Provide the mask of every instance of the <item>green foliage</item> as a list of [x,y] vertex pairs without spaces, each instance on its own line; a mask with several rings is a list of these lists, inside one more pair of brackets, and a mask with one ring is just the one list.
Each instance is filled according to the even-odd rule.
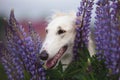
[[30,80],[30,75],[25,69],[24,74],[24,80]]
[[64,70],[63,70],[61,62],[59,64],[56,68],[48,70],[47,71],[47,80],[102,80],[100,79],[105,80],[109,80],[107,76],[108,71],[105,66],[104,61],[105,60],[99,61],[98,61],[96,56],[90,57],[89,53],[87,49],[88,48],[83,48],[79,50],[79,58],[78,60],[73,62]]
[[7,76],[4,69],[3,65],[0,63],[0,80],[7,80]]
[[100,79],[104,80],[108,80],[107,73],[108,75],[108,70],[105,65],[104,62],[104,60],[101,60],[99,61],[96,56],[94,56],[90,59],[91,61],[92,71],[94,74],[94,78],[95,76],[97,80],[102,80]]

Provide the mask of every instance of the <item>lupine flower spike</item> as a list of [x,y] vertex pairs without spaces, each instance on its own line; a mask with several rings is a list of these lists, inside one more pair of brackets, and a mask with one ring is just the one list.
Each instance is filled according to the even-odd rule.
[[81,49],[83,46],[86,47],[88,46],[88,41],[89,31],[90,27],[88,26],[90,26],[91,16],[91,12],[93,8],[92,9],[93,3],[94,0],[82,0],[80,4],[80,7],[78,7],[78,12],[76,14],[77,17],[76,22],[76,28],[77,26],[76,31],[76,35],[74,43],[75,41],[73,49],[74,60],[76,57],[77,59],[78,49]]
[[120,24],[119,15],[120,17],[119,12],[120,12],[119,7],[118,0],[99,0],[97,3],[96,13],[95,30],[95,36],[96,48],[98,59],[101,60],[105,59],[105,63],[110,72],[109,71],[109,75],[111,74],[115,75],[113,74],[119,75],[120,73]]
[[39,52],[39,50],[41,47],[41,41],[39,36],[34,30],[31,23],[30,25],[29,23],[29,33],[27,34],[24,30],[24,29],[17,21],[14,16],[14,11],[12,10],[10,15],[10,19],[8,23],[8,26],[6,26],[6,42],[7,44],[3,50],[2,50],[3,52],[1,60],[2,60],[2,63],[4,67],[9,80],[23,80],[25,79],[25,75],[26,73],[30,75],[30,80],[46,80],[46,75],[45,70],[42,65],[44,63],[39,60],[38,60],[37,56]]

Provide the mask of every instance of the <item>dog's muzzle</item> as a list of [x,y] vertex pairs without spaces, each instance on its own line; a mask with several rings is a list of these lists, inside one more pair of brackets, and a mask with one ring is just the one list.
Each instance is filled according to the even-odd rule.
[[61,48],[59,50],[56,55],[52,58],[48,59],[49,55],[48,54],[45,50],[43,51],[39,54],[39,58],[44,61],[45,61],[45,66],[49,69],[55,67],[55,66],[58,62],[67,49],[69,47],[66,45]]
[[69,47],[66,45],[61,48],[60,49],[57,53],[53,58],[47,60],[45,64],[48,69],[55,67],[58,62],[67,49]]

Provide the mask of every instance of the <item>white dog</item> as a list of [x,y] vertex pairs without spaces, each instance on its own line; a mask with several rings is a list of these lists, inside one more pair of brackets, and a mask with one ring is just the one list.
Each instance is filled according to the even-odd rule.
[[[43,60],[45,60],[45,63],[47,68],[51,68],[55,67],[58,62],[61,61],[62,64],[67,65],[63,67],[67,67],[70,62],[72,61],[73,55],[72,51],[74,43],[74,41],[76,33],[75,29],[76,27],[75,28],[76,15],[73,13],[66,14],[64,13],[56,13],[56,14],[52,16],[52,20],[51,21],[46,28],[46,37],[40,52],[40,58]],[[90,42],[91,44],[91,41]]]

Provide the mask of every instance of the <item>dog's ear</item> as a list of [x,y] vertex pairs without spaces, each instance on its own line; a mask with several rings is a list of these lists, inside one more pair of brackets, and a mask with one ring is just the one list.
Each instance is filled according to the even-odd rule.
[[62,12],[58,11],[55,11],[51,18],[54,19],[58,17],[65,16],[70,16],[74,18],[76,18],[76,13],[73,11],[71,11],[67,13]]
[[76,12],[72,11],[70,11],[68,15],[74,18],[76,18]]
[[[75,28],[80,27],[81,27],[82,17],[82,16],[77,17],[76,14],[76,12],[72,11],[68,14],[72,17],[73,17],[74,21],[74,26]],[[78,20],[79,22],[80,20],[80,24],[78,25],[76,24]]]
[[53,15],[50,16],[46,18],[46,20],[48,23],[52,21],[50,20],[52,20],[59,17],[67,15],[66,13],[58,11],[53,11]]
[[68,14],[58,11],[54,12],[54,13],[51,18],[51,19],[55,19],[55,18],[67,15]]

